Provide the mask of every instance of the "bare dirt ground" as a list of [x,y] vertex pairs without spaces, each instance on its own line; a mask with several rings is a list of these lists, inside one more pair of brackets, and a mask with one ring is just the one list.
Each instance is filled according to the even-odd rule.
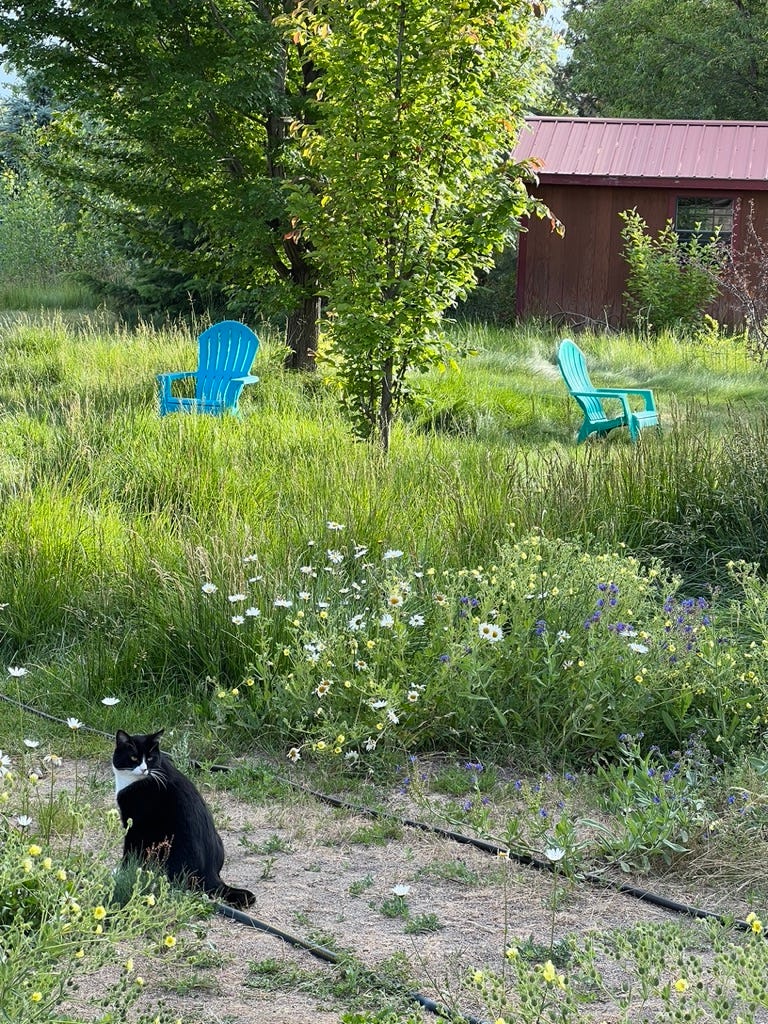
[[[568,885],[552,918],[553,876],[410,827],[383,831],[371,818],[331,807],[299,792],[282,801],[241,799],[217,787],[215,779],[197,781],[212,809],[228,855],[222,875],[230,883],[252,889],[258,897],[251,916],[294,937],[352,955],[354,965],[344,975],[350,984],[340,990],[340,969],[276,937],[216,915],[179,943],[178,956],[162,965],[145,964],[147,1004],[162,1003],[189,1024],[256,1024],[336,1024],[344,1012],[406,1004],[384,994],[363,972],[405,975],[405,987],[471,1016],[483,1014],[464,982],[473,969],[503,971],[505,947],[532,941],[546,948],[551,941],[597,929],[624,928],[639,922],[681,921],[678,916],[607,889],[583,883]],[[687,891],[677,876],[653,881],[649,887],[672,898],[701,902],[719,912],[745,913],[737,893],[726,894],[715,884],[710,892]],[[98,807],[113,804],[109,766],[82,765],[78,775],[89,780],[89,797]],[[409,917],[387,915],[395,887],[404,887]],[[433,929],[414,934],[407,930],[416,919]],[[420,1009],[423,1020],[437,1020],[431,1011]],[[609,1022],[613,1014],[608,1006],[599,1019]],[[57,784],[72,785],[64,774]]]

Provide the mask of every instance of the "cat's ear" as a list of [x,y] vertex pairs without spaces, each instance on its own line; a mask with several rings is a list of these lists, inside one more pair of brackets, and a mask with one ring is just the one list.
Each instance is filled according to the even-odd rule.
[[149,735],[148,739],[149,738],[153,745],[159,745],[159,741],[164,732],[164,728],[159,729],[161,730]]
[[116,745],[124,745],[131,742],[131,738],[129,734],[122,730],[118,730],[116,734]]

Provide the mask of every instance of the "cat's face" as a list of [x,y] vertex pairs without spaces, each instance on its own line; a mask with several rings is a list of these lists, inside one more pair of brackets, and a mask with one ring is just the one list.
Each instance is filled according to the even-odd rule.
[[161,757],[159,743],[163,730],[147,735],[131,735],[119,729],[116,735],[116,744],[112,760],[112,765],[115,778],[116,792],[134,783],[151,776],[162,777]]

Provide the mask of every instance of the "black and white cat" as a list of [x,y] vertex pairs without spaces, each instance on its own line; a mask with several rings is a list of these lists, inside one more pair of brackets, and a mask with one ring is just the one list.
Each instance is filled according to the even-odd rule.
[[123,861],[133,856],[142,861],[153,860],[163,867],[170,879],[196,887],[237,907],[247,907],[255,901],[255,895],[246,889],[232,887],[223,882],[219,874],[224,861],[224,849],[208,806],[191,781],[176,768],[168,756],[161,752],[159,742],[163,730],[147,735],[131,735],[119,729],[112,761],[117,801],[125,831]]

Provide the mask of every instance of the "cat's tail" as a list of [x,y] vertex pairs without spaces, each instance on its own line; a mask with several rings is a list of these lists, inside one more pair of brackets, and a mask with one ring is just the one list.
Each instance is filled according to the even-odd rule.
[[252,905],[256,902],[256,897],[253,892],[244,888],[232,887],[221,881],[212,892],[211,890],[211,895],[219,897],[225,902],[238,909],[244,909]]

